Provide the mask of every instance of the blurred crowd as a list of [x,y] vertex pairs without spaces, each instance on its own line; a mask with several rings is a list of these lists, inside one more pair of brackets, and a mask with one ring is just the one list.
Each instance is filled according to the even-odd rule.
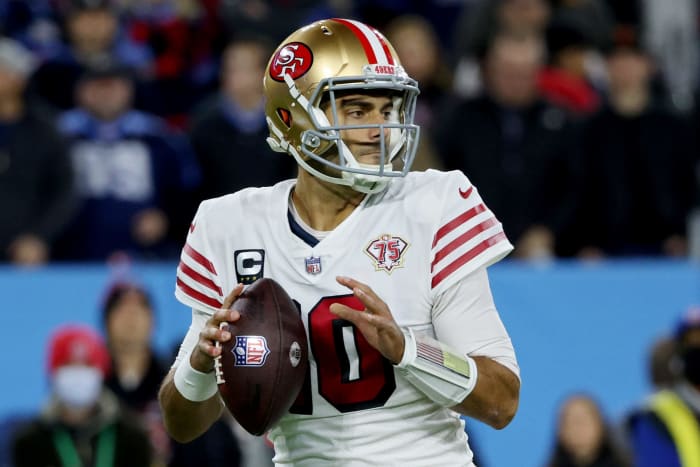
[[187,444],[178,443],[169,437],[164,427],[157,398],[159,387],[179,346],[172,349],[172,355],[161,355],[154,349],[153,340],[156,329],[156,313],[149,291],[134,281],[126,278],[118,278],[106,289],[99,312],[101,330],[82,323],[67,322],[53,330],[46,347],[46,370],[50,391],[38,414],[21,414],[4,422],[0,432],[0,448],[0,465],[14,467],[69,466],[190,467],[272,467],[272,447],[262,438],[248,434],[233,418],[228,411],[223,411],[221,418],[202,436]]
[[[14,414],[0,421],[0,466],[29,467],[56,465],[99,465],[161,467],[272,467],[273,450],[266,438],[249,435],[225,409],[219,420],[204,434],[190,443],[181,444],[169,437],[165,430],[157,399],[159,386],[179,347],[173,347],[170,355],[160,355],[153,344],[159,316],[149,290],[121,271],[106,288],[98,311],[99,329],[80,323],[67,322],[54,329],[46,345],[45,362],[49,393],[37,414]],[[682,312],[669,332],[659,333],[649,347],[646,357],[646,374],[651,391],[640,401],[629,401],[618,418],[611,418],[598,401],[599,394],[582,392],[564,393],[552,421],[552,438],[542,459],[541,467],[660,467],[691,466],[700,463],[700,308],[695,304]],[[469,433],[477,464],[481,467],[493,466],[488,452],[480,449],[479,438]],[[467,431],[474,426],[467,420]],[[549,423],[545,415],[541,423]]]
[[555,434],[546,467],[678,467],[698,464],[700,460],[700,357],[700,306],[694,305],[685,310],[677,320],[672,332],[660,334],[650,346],[646,360],[647,375],[652,391],[641,400],[626,408],[620,420],[611,420],[605,412],[594,394],[576,393],[566,395],[560,403],[555,423]]
[[28,265],[57,261],[103,261],[126,256],[140,261],[176,259],[192,216],[200,200],[252,186],[271,184],[296,174],[293,159],[267,148],[261,77],[272,50],[290,31],[315,19],[337,16],[357,18],[382,30],[394,45],[408,73],[418,80],[421,90],[416,118],[422,126],[422,141],[414,170],[433,168],[464,171],[500,219],[520,258],[655,256],[688,257],[700,236],[696,211],[699,205],[698,86],[700,63],[698,2],[691,0],[425,0],[32,0],[0,0],[0,261]]

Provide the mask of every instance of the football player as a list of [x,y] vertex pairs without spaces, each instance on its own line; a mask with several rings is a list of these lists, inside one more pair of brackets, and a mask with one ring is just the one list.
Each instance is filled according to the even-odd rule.
[[473,466],[461,413],[499,429],[508,425],[517,410],[520,386],[519,369],[510,339],[492,300],[486,268],[513,250],[498,220],[483,202],[476,189],[461,172],[409,172],[419,138],[419,127],[413,123],[418,87],[401,66],[394,49],[379,31],[354,20],[331,19],[315,22],[294,32],[275,50],[264,75],[270,147],[297,159],[298,177],[266,188],[250,188],[202,203],[192,223],[177,274],[176,297],[192,309],[192,323],[172,370],[161,387],[160,398],[167,429],[181,443],[198,437],[219,415],[222,408],[212,368],[220,351],[216,343],[230,340],[230,333],[219,331],[219,323],[239,319],[234,302],[245,286],[261,277],[275,278],[298,304],[309,338],[309,382],[287,414],[268,432],[275,448],[276,465],[352,465]]

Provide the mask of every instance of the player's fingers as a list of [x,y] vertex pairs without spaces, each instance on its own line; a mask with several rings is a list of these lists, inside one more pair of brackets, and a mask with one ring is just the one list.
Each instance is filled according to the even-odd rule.
[[240,296],[243,290],[244,286],[243,284],[239,283],[233,289],[227,296],[224,301],[222,307],[223,309],[228,310],[239,296]]
[[386,327],[386,320],[376,314],[373,313],[369,310],[361,311],[338,303],[334,303],[329,308],[330,311],[337,316],[350,322],[359,328],[363,328],[368,325],[378,329]]
[[233,322],[237,321],[240,317],[240,313],[238,311],[230,309],[220,309],[212,315],[209,321],[208,325],[215,327],[219,327],[221,322]]
[[337,279],[338,282],[352,289],[354,295],[365,305],[366,309],[372,313],[388,318],[392,316],[387,305],[368,285],[347,277],[339,276]]
[[208,322],[208,325],[204,327],[200,333],[197,348],[199,352],[205,355],[209,358],[214,358],[220,355],[221,351],[219,344],[221,342],[225,342],[231,339],[231,332],[227,329],[223,329]]
[[226,327],[223,329],[219,326],[205,326],[200,333],[200,341],[204,340],[212,344],[216,342],[225,342],[231,339],[231,331]]
[[339,303],[335,303],[330,305],[329,310],[337,316],[343,319],[345,319],[355,324],[358,319],[359,319],[359,315],[365,314],[361,311]]
[[337,282],[351,289],[358,298],[366,305],[365,300],[369,301],[375,308],[385,304],[373,290],[373,289],[366,284],[351,278],[344,276],[337,276],[336,278]]
[[360,288],[370,293],[371,288],[365,284],[350,277],[344,276],[337,276],[336,281],[342,285],[350,289]]
[[353,294],[365,305],[366,309],[372,313],[376,313],[381,315],[385,315],[389,309],[386,305],[377,295],[373,293],[369,293],[363,288],[357,287],[353,289]]

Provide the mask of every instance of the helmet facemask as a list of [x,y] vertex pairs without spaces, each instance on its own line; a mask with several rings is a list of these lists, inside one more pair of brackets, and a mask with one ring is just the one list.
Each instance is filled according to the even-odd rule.
[[[358,21],[339,18],[330,18],[302,27],[290,35],[277,49],[271,58],[264,79],[267,118],[270,134],[268,142],[273,150],[291,154],[305,171],[324,181],[347,186],[364,193],[380,192],[393,178],[405,176],[410,169],[416,152],[420,130],[414,123],[416,99],[419,92],[417,83],[406,74],[393,47],[379,31]],[[349,95],[376,97],[378,93],[392,99],[393,109],[389,113],[382,98],[382,118],[356,119],[340,112],[344,110],[337,108],[337,100]],[[369,138],[375,143],[375,129],[381,136],[378,151],[380,155],[369,164],[363,154],[353,154],[349,148],[362,152],[363,137],[355,138],[363,129],[367,130]]]
[[[299,107],[296,111],[304,111],[312,127],[302,132],[298,149],[288,144],[276,133],[272,122],[268,119],[273,136],[280,138],[267,138],[274,150],[289,152],[306,171],[323,180],[337,184],[350,186],[357,191],[365,193],[375,193],[383,190],[392,178],[405,176],[410,169],[414,159],[419,138],[419,127],[413,123],[417,96],[419,92],[416,81],[407,76],[400,66],[392,67],[393,74],[374,73],[372,66],[365,66],[363,76],[330,77],[320,81],[308,99],[298,90],[293,79],[287,75],[285,80],[292,98]],[[349,94],[376,94],[384,90],[392,101],[391,117],[383,124],[340,125],[336,97]],[[340,131],[376,128],[383,136],[386,131],[389,135],[388,141],[384,136],[379,138],[380,147],[378,164],[361,164],[342,139]],[[327,105],[330,115],[330,121],[324,109]],[[320,170],[314,166],[320,166],[328,170]]]

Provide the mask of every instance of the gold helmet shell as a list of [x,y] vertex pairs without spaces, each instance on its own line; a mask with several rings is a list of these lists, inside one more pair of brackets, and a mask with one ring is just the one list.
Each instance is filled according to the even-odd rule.
[[[418,143],[419,129],[413,122],[418,88],[417,83],[406,74],[393,47],[383,35],[373,28],[355,20],[335,18],[319,21],[303,27],[293,33],[278,46],[268,63],[264,78],[267,122],[270,130],[268,141],[273,150],[290,153],[303,168],[319,178],[335,183],[351,186],[359,191],[368,193],[380,191],[392,177],[403,177],[410,169]],[[392,118],[381,124],[346,126],[339,126],[335,106],[335,94],[341,92],[362,92],[384,90],[392,97],[393,107]],[[387,142],[382,139],[380,165],[360,164],[341,139],[340,131],[346,129],[376,127],[391,134]],[[320,107],[322,101],[331,103],[331,119]],[[330,171],[317,170],[319,164],[335,169]],[[327,154],[337,154],[338,158],[330,158]],[[308,164],[312,159],[318,164]]]

